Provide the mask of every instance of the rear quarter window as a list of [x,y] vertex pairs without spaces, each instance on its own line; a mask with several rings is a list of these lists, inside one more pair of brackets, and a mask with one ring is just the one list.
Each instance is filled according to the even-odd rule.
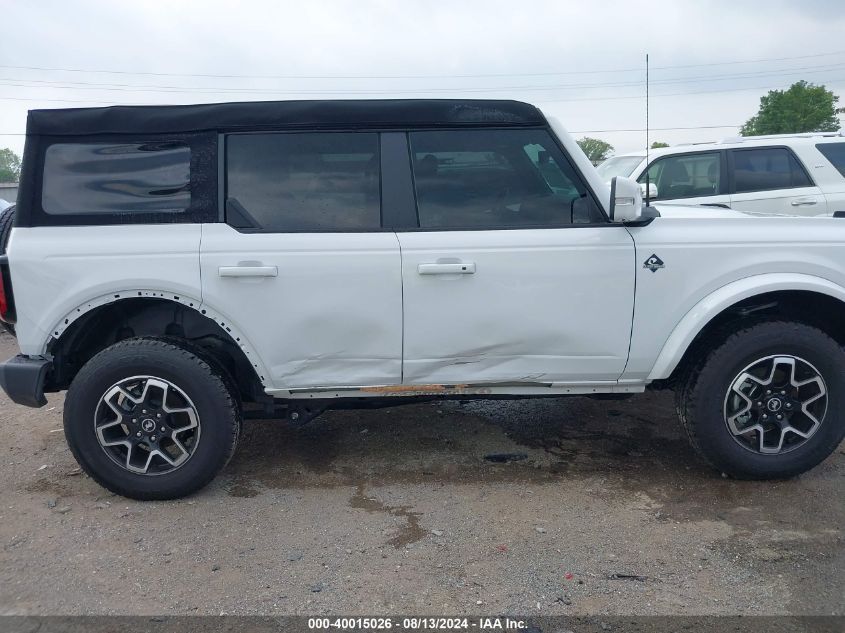
[[819,151],[837,170],[841,175],[845,176],[845,143],[821,143],[816,145],[816,147]]
[[191,150],[187,145],[177,142],[165,143],[58,143],[50,145],[45,151],[42,194],[42,209],[49,215],[153,214],[185,212],[191,205]]

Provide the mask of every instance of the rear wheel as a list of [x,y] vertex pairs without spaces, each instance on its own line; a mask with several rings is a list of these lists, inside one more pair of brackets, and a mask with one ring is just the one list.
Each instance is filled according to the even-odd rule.
[[72,452],[84,470],[103,486],[121,495],[137,499],[171,499],[189,494],[203,487],[223,468],[235,450],[241,423],[241,413],[223,372],[210,361],[169,340],[138,338],[120,342],[95,355],[77,374],[67,394],[64,413],[65,432]]
[[692,370],[678,392],[678,412],[694,447],[715,467],[734,477],[756,479],[786,478],[802,473],[818,464],[833,452],[845,436],[845,419],[841,412],[845,402],[845,354],[837,342],[818,329],[799,323],[765,321],[736,332],[711,351],[701,364]]
[[[15,213],[15,205],[13,205],[0,212],[0,255],[5,255],[12,228],[14,223]],[[8,323],[0,322],[2,327],[14,336],[15,334],[15,325]]]
[[15,214],[15,204],[3,210],[0,214],[0,254],[5,254],[14,220]]

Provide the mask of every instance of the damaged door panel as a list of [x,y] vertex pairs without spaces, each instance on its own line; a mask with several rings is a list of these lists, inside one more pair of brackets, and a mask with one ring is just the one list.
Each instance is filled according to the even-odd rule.
[[[629,344],[634,290],[634,249],[632,239],[623,227],[581,227],[557,230],[413,232],[399,234],[403,260],[405,336],[404,340],[404,383],[472,383],[501,382],[548,383],[616,380],[625,368]],[[418,266],[449,257],[475,262],[475,274],[423,275]]]
[[624,369],[628,352],[634,297],[634,243],[625,226],[610,224],[589,187],[546,129],[507,129],[410,132],[408,140],[418,219],[418,230],[398,232],[401,247],[404,302],[404,383],[493,383],[538,384],[616,381]]
[[394,233],[381,228],[379,148],[378,133],[318,132],[232,134],[225,137],[225,222],[203,225],[201,256],[203,301],[239,325],[241,332],[258,347],[269,376],[265,382],[268,391],[329,385],[399,384],[401,380],[402,300],[399,245]]

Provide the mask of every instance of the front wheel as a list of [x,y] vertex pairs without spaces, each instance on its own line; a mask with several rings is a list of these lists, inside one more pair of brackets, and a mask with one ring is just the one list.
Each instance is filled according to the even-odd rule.
[[811,469],[832,453],[845,436],[845,417],[841,414],[845,403],[845,354],[837,342],[820,330],[800,323],[774,321],[756,324],[735,332],[709,353],[702,363],[691,371],[678,391],[678,413],[693,445],[712,465],[731,476],[748,479],[771,479],[791,477]]
[[227,385],[223,372],[189,348],[165,340],[137,338],[122,341],[105,349],[89,360],[76,376],[67,394],[64,412],[64,429],[70,448],[82,468],[101,485],[117,494],[141,500],[177,498],[192,493],[207,484],[234,454],[242,418],[237,402]]

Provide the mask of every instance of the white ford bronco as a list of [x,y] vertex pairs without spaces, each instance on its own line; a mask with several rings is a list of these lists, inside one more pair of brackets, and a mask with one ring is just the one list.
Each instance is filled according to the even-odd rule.
[[510,101],[386,100],[234,103],[212,105],[45,110],[30,111],[19,200],[0,220],[1,259],[0,316],[18,340],[21,354],[0,366],[0,383],[14,402],[36,407],[46,404],[45,392],[67,390],[63,421],[70,448],[85,471],[109,490],[142,500],[186,496],[208,483],[233,455],[244,417],[284,416],[303,423],[327,408],[364,406],[432,398],[580,396],[619,397],[652,388],[674,388],[680,418],[697,450],[718,470],[738,478],[792,477],[822,462],[845,437],[845,218],[750,217],[728,209],[643,206],[638,183],[619,177],[608,188],[566,132],[532,105]]

